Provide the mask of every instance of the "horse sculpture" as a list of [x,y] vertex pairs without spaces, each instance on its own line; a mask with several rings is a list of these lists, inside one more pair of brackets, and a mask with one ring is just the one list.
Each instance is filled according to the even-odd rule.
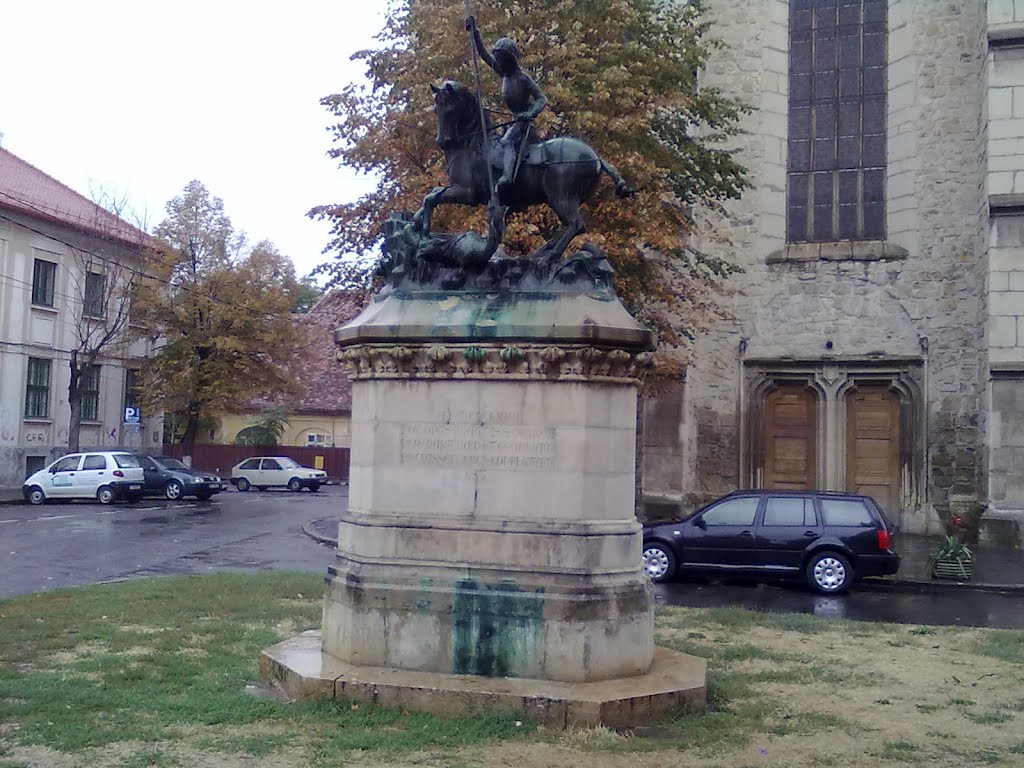
[[[490,207],[486,258],[494,253],[503,235],[505,214],[510,211],[520,211],[537,204],[548,204],[566,228],[546,243],[535,255],[551,260],[559,259],[574,238],[586,230],[580,212],[580,205],[591,197],[598,185],[602,172],[611,177],[617,196],[626,197],[634,193],[614,168],[608,164],[586,143],[572,137],[559,137],[528,146],[522,155],[514,182],[507,198],[500,201],[500,208]],[[422,206],[414,217],[414,225],[424,235],[429,234],[433,209],[442,204],[487,205],[493,200],[488,165],[501,169],[495,131],[489,120],[485,130],[481,130],[481,112],[479,102],[472,92],[454,81],[446,81],[441,87],[431,86],[435,99],[434,111],[438,122],[437,142],[444,155],[450,186],[436,188],[424,197]]]

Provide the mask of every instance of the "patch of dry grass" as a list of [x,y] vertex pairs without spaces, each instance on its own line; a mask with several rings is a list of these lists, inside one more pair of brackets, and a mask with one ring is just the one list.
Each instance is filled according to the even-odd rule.
[[[44,632],[33,617],[42,614],[30,597],[3,607],[4,616],[23,616],[14,632],[0,633],[0,687],[0,768],[24,767],[173,768],[179,766],[294,768],[309,766],[425,766],[546,768],[583,765],[587,768],[720,768],[850,766],[1024,766],[1024,633],[960,628],[923,628],[727,610],[664,609],[658,613],[658,643],[709,659],[709,708],[704,714],[680,715],[628,734],[599,728],[555,732],[501,718],[449,720],[412,713],[330,703],[291,705],[239,695],[253,678],[256,653],[269,641],[306,627],[320,605],[312,577],[269,575],[193,581],[195,602],[185,599],[175,612],[163,603],[150,625],[134,610],[131,623],[108,621],[106,601],[62,619],[50,609]],[[220,613],[197,596],[227,586],[235,591]],[[141,606],[156,604],[142,581],[116,599],[139,598]],[[164,595],[182,592],[182,583],[154,580]],[[270,598],[261,609],[245,591],[246,584]],[[81,590],[84,606],[101,593]]]

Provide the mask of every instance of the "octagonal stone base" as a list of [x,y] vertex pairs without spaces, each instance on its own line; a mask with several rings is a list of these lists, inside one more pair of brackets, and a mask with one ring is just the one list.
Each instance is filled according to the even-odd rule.
[[277,684],[290,698],[341,698],[450,716],[493,711],[514,712],[549,728],[590,727],[631,728],[672,711],[702,711],[706,703],[706,660],[658,647],[647,674],[593,682],[564,682],[523,678],[503,678],[446,674],[349,664],[321,651],[322,634],[313,629],[262,651],[259,661],[261,675]]

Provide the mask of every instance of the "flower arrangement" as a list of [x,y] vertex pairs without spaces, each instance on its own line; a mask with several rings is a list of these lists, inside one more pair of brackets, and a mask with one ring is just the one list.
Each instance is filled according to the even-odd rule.
[[971,578],[973,570],[973,551],[955,535],[948,535],[943,543],[930,559],[933,577],[942,579],[967,580]]
[[947,536],[956,538],[961,541],[964,541],[970,537],[970,532],[966,521],[963,516],[956,514],[952,514],[947,523],[946,530]]
[[946,526],[946,536],[952,536],[969,546],[978,544],[979,531],[983,515],[987,508],[985,504],[975,502],[970,504],[959,505],[957,510],[949,515]]

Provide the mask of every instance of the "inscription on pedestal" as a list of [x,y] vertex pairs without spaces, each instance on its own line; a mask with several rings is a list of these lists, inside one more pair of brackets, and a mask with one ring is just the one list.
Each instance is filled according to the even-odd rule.
[[401,446],[401,464],[468,469],[548,469],[554,467],[555,445],[553,429],[521,425],[521,415],[513,411],[458,411],[454,409],[444,409],[435,422],[408,423],[403,426]]

